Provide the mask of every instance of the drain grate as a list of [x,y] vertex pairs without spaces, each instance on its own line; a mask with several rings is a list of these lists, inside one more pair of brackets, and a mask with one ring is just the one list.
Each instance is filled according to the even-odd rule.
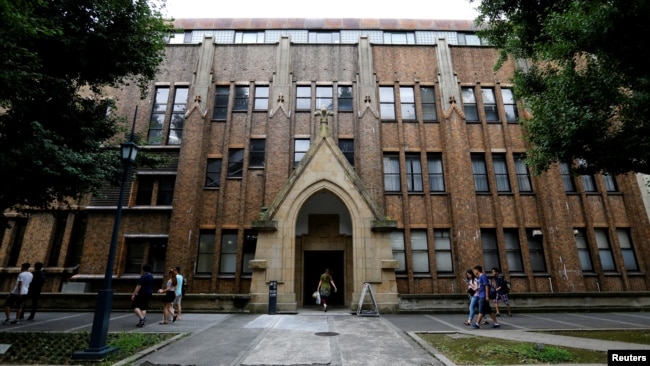
[[314,334],[317,336],[328,336],[326,337],[334,336],[338,336],[339,334],[340,333],[332,332],[318,332]]

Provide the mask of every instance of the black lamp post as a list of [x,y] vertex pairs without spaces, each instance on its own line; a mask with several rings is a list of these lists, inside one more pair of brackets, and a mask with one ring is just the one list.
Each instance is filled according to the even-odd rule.
[[105,274],[102,288],[98,293],[89,347],[85,350],[76,352],[72,354],[72,359],[80,359],[97,360],[105,358],[107,354],[116,350],[118,348],[107,345],[107,340],[110,317],[113,299],[112,278],[119,230],[122,210],[125,187],[129,172],[131,167],[134,166],[138,151],[138,147],[133,140],[134,136],[135,121],[137,114],[137,106],[136,109],[131,133],[127,142],[121,144],[121,158],[123,165],[120,190],[108,256]]

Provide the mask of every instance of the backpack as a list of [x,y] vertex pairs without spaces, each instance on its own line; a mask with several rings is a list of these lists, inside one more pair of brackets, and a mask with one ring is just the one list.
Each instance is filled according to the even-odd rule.
[[509,280],[505,280],[505,287],[504,285],[503,290],[505,294],[509,294],[511,291],[511,282]]
[[188,288],[187,281],[185,277],[183,277],[181,292],[184,297],[186,293]]
[[510,291],[510,281],[507,280],[503,275],[499,275],[495,280],[496,284],[495,282],[496,287],[500,287],[500,292],[503,294],[508,294]]

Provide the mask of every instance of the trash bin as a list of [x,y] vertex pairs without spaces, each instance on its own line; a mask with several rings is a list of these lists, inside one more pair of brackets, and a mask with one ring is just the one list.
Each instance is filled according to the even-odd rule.
[[268,314],[271,315],[275,315],[276,313],[277,301],[277,281],[270,281],[269,284],[269,295]]

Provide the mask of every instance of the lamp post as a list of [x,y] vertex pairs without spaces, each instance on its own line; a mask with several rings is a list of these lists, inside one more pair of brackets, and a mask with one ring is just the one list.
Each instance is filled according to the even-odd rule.
[[89,347],[81,351],[76,352],[72,354],[72,359],[80,359],[97,360],[105,358],[107,354],[116,350],[118,348],[107,345],[108,330],[113,299],[112,278],[123,203],[124,194],[126,183],[130,169],[135,163],[138,151],[138,147],[134,141],[134,131],[137,112],[137,105],[136,107],[132,129],[127,142],[121,144],[121,159],[123,166],[121,184],[114,223],[103,284],[102,288],[98,293],[93,322]]

